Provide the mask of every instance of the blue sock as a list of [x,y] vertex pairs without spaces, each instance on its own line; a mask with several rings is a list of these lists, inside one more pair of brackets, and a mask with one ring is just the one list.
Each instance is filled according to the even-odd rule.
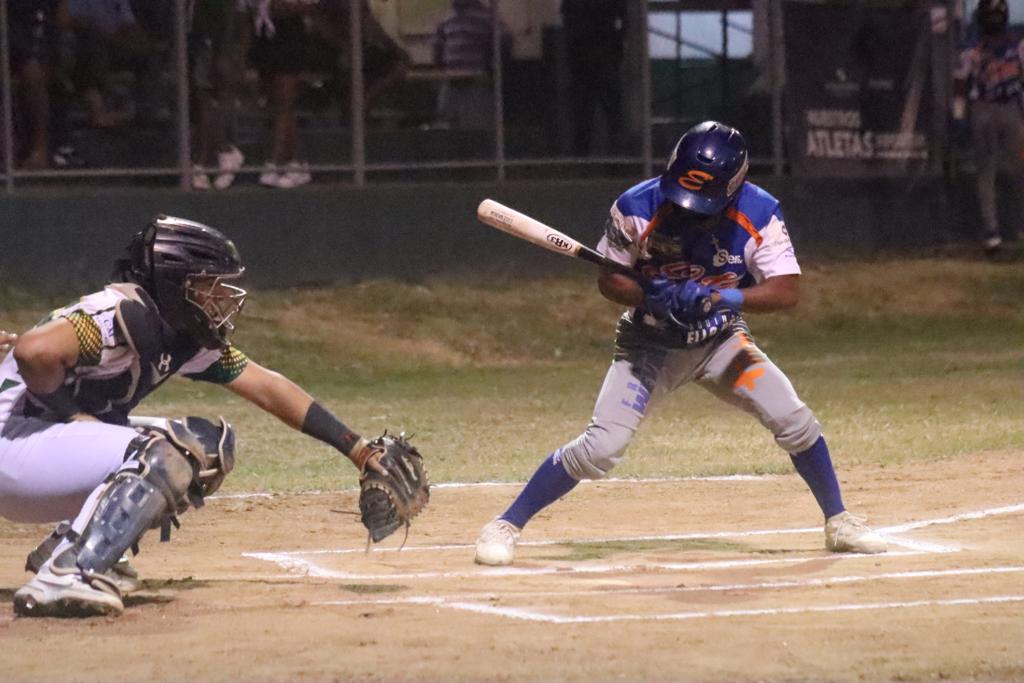
[[557,451],[547,457],[538,468],[514,502],[500,517],[521,529],[539,511],[554,502],[573,489],[579,482],[565,471],[560,459],[556,459]]
[[789,454],[797,471],[809,487],[822,510],[826,519],[845,510],[838,482],[832,464],[828,447],[822,435],[809,449],[796,454]]

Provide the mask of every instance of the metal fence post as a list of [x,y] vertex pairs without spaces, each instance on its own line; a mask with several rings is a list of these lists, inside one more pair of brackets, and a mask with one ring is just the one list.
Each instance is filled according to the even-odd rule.
[[354,169],[354,184],[359,187],[366,185],[365,114],[362,31],[362,10],[363,0],[350,0],[350,30],[351,72],[352,85],[351,92],[351,109],[352,161]]
[[14,183],[13,173],[14,167],[14,144],[12,90],[10,64],[10,45],[8,27],[7,0],[0,0],[0,72],[3,103],[3,133],[5,188],[8,194],[13,191]]
[[783,5],[783,0],[769,0],[768,6],[769,26],[769,62],[771,97],[772,143],[772,173],[776,176],[782,176],[784,168],[784,148],[783,143],[784,137],[782,106],[784,83],[782,32],[783,23],[782,19]]
[[500,0],[492,0],[491,9],[492,33],[493,108],[494,112],[495,147],[496,177],[498,182],[502,182],[506,179],[505,156],[504,106],[503,97],[503,65],[501,25],[499,17],[499,8]]
[[641,81],[640,89],[642,113],[642,153],[643,173],[644,177],[650,177],[653,172],[653,145],[652,140],[653,130],[653,107],[650,44],[648,9],[647,2],[641,2],[639,6],[639,11],[634,16],[639,16],[639,29],[635,33],[640,43]]
[[191,150],[190,127],[190,90],[188,60],[187,0],[175,0],[175,70],[177,90],[177,105],[176,118],[178,143],[179,189],[186,191],[191,190]]

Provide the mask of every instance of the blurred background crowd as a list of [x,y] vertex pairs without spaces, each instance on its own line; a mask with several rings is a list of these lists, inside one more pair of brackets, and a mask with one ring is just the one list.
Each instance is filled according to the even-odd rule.
[[[352,163],[353,107],[358,107],[358,127],[422,132],[451,130],[483,132],[485,138],[444,138],[433,146],[444,149],[436,160],[492,154],[495,124],[495,50],[511,64],[512,34],[482,0],[358,2],[355,9],[349,0],[7,0],[8,87],[11,94],[12,164],[16,172],[88,169],[126,169],[125,176],[145,177],[176,168],[182,141],[175,131],[183,114],[188,116],[191,187],[198,190],[230,188],[240,170],[249,169],[262,185],[287,189],[311,182],[310,157],[327,169]],[[564,11],[581,47],[573,69],[590,81],[579,88],[574,108],[603,106],[613,128],[621,122],[621,101],[601,94],[619,92],[618,74],[608,72],[622,60],[626,0],[565,1]],[[422,150],[410,149],[407,134],[380,141],[385,162],[389,155],[423,157]],[[590,125],[574,133],[578,152],[589,144]],[[520,83],[519,94],[547,90]],[[602,33],[597,41],[587,38],[592,29]],[[544,108],[537,102],[511,108]],[[605,83],[596,80],[611,75],[616,81]],[[46,172],[23,175],[42,179]],[[578,65],[595,63],[595,71]]]
[[[755,169],[780,174],[885,176],[948,173],[970,163],[969,117],[952,107],[956,98],[986,99],[964,83],[963,50],[979,41],[976,0],[812,3],[801,0],[693,0],[685,2],[606,0],[35,0],[6,0],[3,88],[7,186],[116,175],[122,183],[173,183],[196,190],[225,190],[240,181],[288,190],[319,179],[364,182],[368,171],[383,179],[494,179],[551,175],[633,175],[659,164],[680,131],[705,118],[721,119],[748,133]],[[1017,52],[1001,52],[1002,66],[1022,71],[1018,43],[1009,41]],[[981,0],[1024,16],[1024,0]],[[1009,96],[1020,108],[1020,88]]]

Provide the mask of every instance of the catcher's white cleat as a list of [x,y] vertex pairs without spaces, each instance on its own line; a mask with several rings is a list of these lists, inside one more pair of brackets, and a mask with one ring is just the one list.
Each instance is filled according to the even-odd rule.
[[867,526],[864,519],[856,516],[846,510],[829,518],[825,524],[826,549],[835,552],[849,552],[869,554],[883,553],[887,550],[887,545],[883,538]]
[[513,564],[515,547],[522,530],[505,520],[496,518],[484,526],[476,543],[475,563],[493,566],[501,566]]
[[77,567],[71,568],[54,567],[52,560],[46,562],[32,580],[14,593],[14,612],[21,617],[84,617],[121,614],[124,608],[117,585],[104,575],[94,575],[87,579]]

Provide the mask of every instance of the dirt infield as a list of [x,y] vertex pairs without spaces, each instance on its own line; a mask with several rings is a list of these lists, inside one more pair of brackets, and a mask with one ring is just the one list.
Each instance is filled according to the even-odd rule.
[[673,481],[587,483],[530,524],[513,569],[474,566],[471,545],[480,526],[511,499],[517,488],[507,485],[436,486],[431,506],[413,529],[405,549],[363,552],[364,535],[353,516],[355,492],[218,498],[187,517],[170,545],[148,540],[135,563],[147,582],[121,618],[80,621],[13,619],[9,597],[26,578],[20,570],[25,554],[49,529],[0,523],[0,644],[0,680],[104,681],[137,680],[270,681],[319,680],[891,680],[956,679],[1019,680],[1024,678],[1024,451],[1002,451],[903,467],[840,469],[847,503],[892,538],[891,551],[883,556],[843,556],[826,554],[814,502],[797,476]]

